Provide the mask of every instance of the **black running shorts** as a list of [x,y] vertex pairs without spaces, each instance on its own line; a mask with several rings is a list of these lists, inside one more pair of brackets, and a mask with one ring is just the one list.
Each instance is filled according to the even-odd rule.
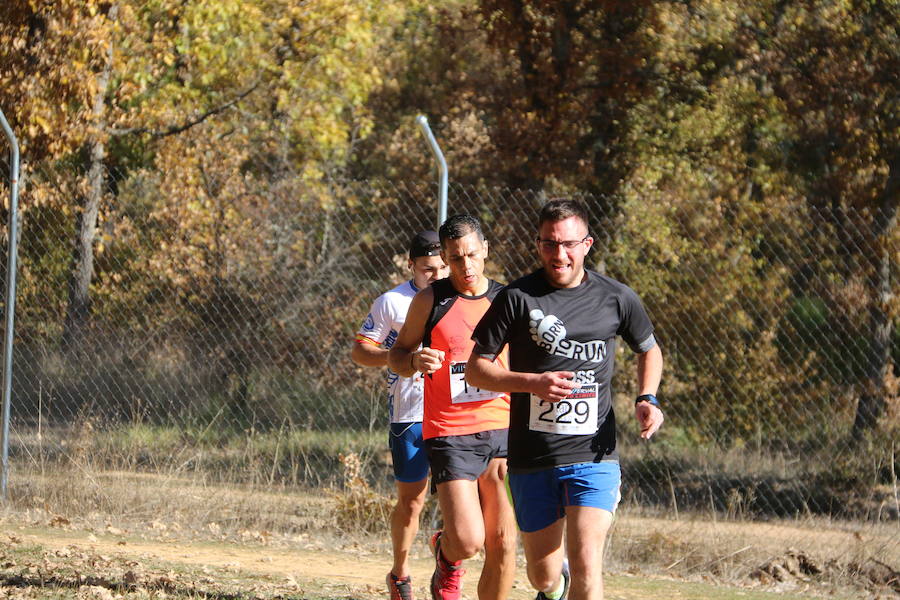
[[436,437],[425,440],[432,476],[432,485],[454,480],[477,480],[486,470],[490,461],[495,458],[506,458],[508,430],[504,428],[464,435]]

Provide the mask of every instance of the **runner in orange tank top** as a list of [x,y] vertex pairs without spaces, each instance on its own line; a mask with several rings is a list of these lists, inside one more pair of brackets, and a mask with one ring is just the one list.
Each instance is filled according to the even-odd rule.
[[484,276],[484,262],[489,248],[478,220],[469,215],[455,215],[440,227],[441,255],[450,270],[449,277],[421,290],[413,299],[397,340],[387,356],[390,369],[406,378],[418,371],[425,375],[423,434],[444,524],[431,540],[437,563],[430,586],[433,600],[460,600],[462,561],[484,550],[485,560],[478,586],[478,600],[506,600],[511,589],[515,571],[516,525],[505,487],[509,402],[508,394],[478,390],[465,381],[465,366],[473,346],[471,336],[474,328],[502,286]]
[[[425,403],[423,425],[423,439],[445,436],[474,434],[483,431],[507,429],[509,421],[509,395],[478,389],[465,382],[465,366],[474,345],[471,336],[475,326],[503,285],[488,279],[488,289],[484,294],[469,296],[457,293],[450,280],[444,280],[442,284],[431,286],[434,297],[422,345],[445,353],[440,368],[425,377]],[[505,366],[506,351],[497,359]]]

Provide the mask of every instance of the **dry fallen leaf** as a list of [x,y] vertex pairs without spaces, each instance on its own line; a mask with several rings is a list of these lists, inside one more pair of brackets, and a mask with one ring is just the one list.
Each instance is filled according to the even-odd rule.
[[62,528],[70,525],[70,521],[66,518],[62,516],[56,515],[49,520],[48,525],[51,527],[58,527]]
[[100,586],[81,586],[76,595],[77,600],[113,600],[115,595],[108,589]]

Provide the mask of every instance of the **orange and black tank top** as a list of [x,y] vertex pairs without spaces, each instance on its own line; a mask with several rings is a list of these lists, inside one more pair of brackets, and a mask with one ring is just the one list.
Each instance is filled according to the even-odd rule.
[[[431,285],[434,296],[434,302],[426,325],[423,346],[445,351],[445,361],[436,372],[425,376],[423,434],[424,439],[454,435],[464,435],[497,429],[504,429],[509,427],[509,394],[475,388],[465,382],[465,368],[474,344],[471,338],[474,329],[494,298],[504,286],[496,281],[488,280],[488,290],[480,296],[467,296],[457,293],[449,278],[436,281]],[[496,359],[506,369],[508,362],[507,349]]]

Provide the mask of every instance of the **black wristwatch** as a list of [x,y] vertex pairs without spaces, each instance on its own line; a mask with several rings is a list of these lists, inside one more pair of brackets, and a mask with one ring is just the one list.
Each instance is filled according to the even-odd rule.
[[645,401],[657,407],[660,407],[660,404],[658,400],[655,395],[651,394],[644,394],[636,397],[635,404],[636,404],[642,401]]

